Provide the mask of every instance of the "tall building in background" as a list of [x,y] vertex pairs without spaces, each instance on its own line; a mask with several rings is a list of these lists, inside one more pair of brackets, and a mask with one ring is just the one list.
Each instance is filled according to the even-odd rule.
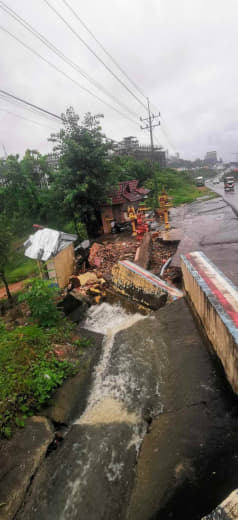
[[[114,145],[114,153],[117,155],[126,156],[132,156],[139,160],[151,160],[151,150],[150,146],[140,145],[138,139],[133,136],[129,136],[124,138],[119,142]],[[166,151],[162,147],[158,146],[154,147],[153,158],[154,162],[158,164],[160,168],[166,168]]]
[[211,166],[215,165],[218,161],[217,156],[217,152],[215,151],[209,151],[211,152],[207,152],[204,159],[204,163]]

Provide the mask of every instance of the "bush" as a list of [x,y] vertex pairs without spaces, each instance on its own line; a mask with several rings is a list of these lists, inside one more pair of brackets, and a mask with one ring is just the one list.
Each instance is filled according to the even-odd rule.
[[30,288],[25,292],[19,296],[19,301],[27,301],[31,312],[32,318],[38,322],[39,326],[47,328],[48,327],[54,327],[58,323],[61,318],[61,314],[58,310],[55,304],[55,297],[58,291],[55,287],[50,286],[50,282],[45,280],[39,279],[35,279],[30,282]]
[[[0,393],[1,397],[0,406],[0,433],[8,439],[11,435],[12,427],[14,424],[19,427],[23,427],[27,417],[30,416],[49,400],[53,390],[62,383],[65,378],[74,372],[76,365],[68,361],[58,359],[54,353],[53,344],[59,340],[59,331],[54,330],[46,332],[37,325],[30,326],[18,327],[11,331],[7,331],[2,321],[0,323]],[[71,340],[72,332],[64,329],[60,334],[67,341]]]

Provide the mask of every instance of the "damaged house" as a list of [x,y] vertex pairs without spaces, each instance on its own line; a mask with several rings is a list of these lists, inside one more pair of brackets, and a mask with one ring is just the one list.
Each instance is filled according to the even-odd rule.
[[120,182],[118,186],[112,190],[112,191],[108,196],[108,202],[102,205],[100,209],[101,211],[101,216],[104,233],[106,234],[111,232],[111,221],[123,222],[128,221],[128,207],[133,206],[136,210],[138,207],[140,202],[143,202],[147,197],[150,190],[143,187],[138,187],[139,181],[137,180],[131,180],[127,181]]
[[42,277],[50,279],[61,288],[65,287],[67,285],[69,278],[73,273],[75,268],[75,261],[74,244],[77,239],[77,235],[70,234],[47,228],[43,228],[30,235],[28,239],[24,244],[26,257],[37,260],[40,272]]

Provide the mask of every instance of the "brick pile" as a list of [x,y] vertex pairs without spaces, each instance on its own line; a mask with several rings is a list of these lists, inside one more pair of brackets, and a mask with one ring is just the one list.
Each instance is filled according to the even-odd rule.
[[111,273],[113,265],[120,260],[129,260],[133,261],[135,256],[136,250],[138,246],[138,241],[133,238],[125,241],[121,241],[107,242],[103,245],[102,244],[94,243],[90,251],[89,260],[90,267],[95,269],[99,269],[103,276],[107,281],[111,281]]

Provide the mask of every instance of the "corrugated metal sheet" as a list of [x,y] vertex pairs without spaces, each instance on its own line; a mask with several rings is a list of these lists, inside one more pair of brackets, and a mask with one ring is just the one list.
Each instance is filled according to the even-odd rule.
[[25,249],[25,256],[30,258],[39,260],[46,261],[50,259],[50,257],[55,256],[66,247],[77,239],[77,235],[74,235],[47,228],[38,231],[29,237],[27,241],[24,243]]

